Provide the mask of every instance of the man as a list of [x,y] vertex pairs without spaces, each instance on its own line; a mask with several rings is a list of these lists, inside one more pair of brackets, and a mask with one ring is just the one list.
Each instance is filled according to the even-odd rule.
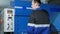
[[35,9],[39,9],[41,4],[41,1],[39,0],[32,0],[32,7],[33,11],[30,16],[30,19],[28,25],[28,34],[50,34],[50,24],[49,15],[47,11],[43,9],[41,10],[37,10]]
[[43,9],[41,10],[35,10],[38,9],[41,7],[41,1],[39,0],[32,0],[32,7],[33,11],[30,16],[30,19],[28,25],[28,34],[58,34],[58,32],[53,32],[52,30],[55,29],[55,31],[57,30],[56,29],[52,23],[51,28],[50,27],[49,13],[45,10]]

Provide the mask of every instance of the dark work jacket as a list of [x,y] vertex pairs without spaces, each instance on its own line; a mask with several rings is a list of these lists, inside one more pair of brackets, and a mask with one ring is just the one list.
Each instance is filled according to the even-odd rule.
[[50,24],[49,15],[47,11],[45,10],[33,10],[32,14],[31,12],[29,23],[40,24]]
[[[32,14],[31,12],[29,23],[38,24],[50,24],[49,13],[45,10],[33,10]],[[53,32],[53,30],[57,31],[54,25],[52,24],[53,25],[49,25],[51,26],[50,29],[50,34],[58,34],[58,32]]]

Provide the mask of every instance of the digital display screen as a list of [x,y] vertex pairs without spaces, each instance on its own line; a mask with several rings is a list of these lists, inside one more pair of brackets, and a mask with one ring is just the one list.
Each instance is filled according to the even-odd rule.
[[14,11],[11,10],[8,10],[7,13],[10,14]]

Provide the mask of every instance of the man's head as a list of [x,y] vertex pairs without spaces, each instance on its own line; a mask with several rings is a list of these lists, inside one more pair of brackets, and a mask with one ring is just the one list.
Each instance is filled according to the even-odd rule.
[[35,9],[39,7],[41,3],[41,1],[39,0],[32,0],[32,8]]

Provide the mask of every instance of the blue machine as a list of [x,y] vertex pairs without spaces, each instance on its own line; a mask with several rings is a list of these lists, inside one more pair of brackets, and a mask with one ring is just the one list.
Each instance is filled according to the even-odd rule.
[[[15,29],[14,34],[27,34],[27,25],[29,18],[29,16],[32,11],[30,9],[28,10],[27,11],[26,6],[27,8],[31,6],[31,2],[26,2],[28,1],[24,2],[26,1],[18,1],[16,0],[15,3]],[[29,4],[29,5],[28,6],[28,4]],[[19,7],[19,8],[18,9],[18,7]]]
[[[21,33],[26,34],[27,34],[27,25],[30,15],[32,12],[31,5],[31,1],[18,0],[15,0],[13,4],[15,5],[13,6],[15,9],[15,29],[14,34],[23,34]],[[55,24],[55,26],[59,32],[60,30],[60,6],[56,5],[48,4],[42,4],[40,8],[41,9],[36,9],[38,10],[43,9],[47,10],[49,13],[50,17],[50,21],[54,26]]]

